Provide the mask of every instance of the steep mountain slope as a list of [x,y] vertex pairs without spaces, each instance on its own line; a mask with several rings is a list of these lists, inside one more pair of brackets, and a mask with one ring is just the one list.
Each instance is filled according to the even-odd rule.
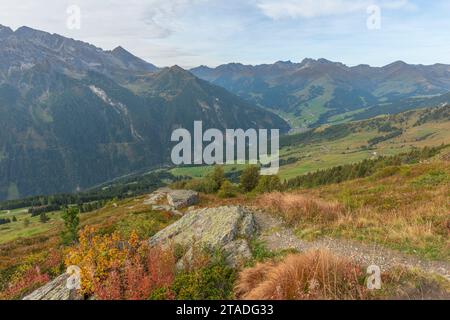
[[[81,81],[72,79],[64,75],[46,70],[42,68],[27,70],[23,76],[31,90],[24,92],[8,84],[1,84],[0,89],[0,134],[2,138],[0,142],[0,197],[14,198],[23,195],[69,191],[73,191],[77,188],[84,188],[146,166],[162,161],[157,123],[149,107],[143,100],[100,75],[90,74]],[[144,126],[140,119],[146,119]]]
[[[166,68],[144,80],[145,85],[140,84],[146,90],[139,92],[154,104],[164,106],[162,113],[165,120],[162,124],[164,129],[162,131],[169,134],[175,129],[181,127],[191,130],[195,120],[204,120],[204,129],[215,128],[223,130],[230,128],[254,129],[264,128],[269,129],[276,128],[285,133],[290,129],[285,121],[271,113],[253,105],[230,93],[224,89],[197,78],[187,71],[177,66]],[[166,137],[168,142],[170,137]]]
[[0,199],[11,199],[31,195],[76,191],[141,169],[163,164],[168,161],[171,131],[181,126],[190,128],[195,120],[203,120],[205,127],[230,128],[278,128],[285,132],[289,129],[288,125],[276,115],[247,103],[223,89],[210,84],[177,67],[160,70],[119,47],[111,51],[105,51],[88,44],[24,27],[14,31],[3,26],[0,30]]
[[240,64],[234,64],[223,65],[213,69],[204,66],[192,69],[193,73],[201,78],[221,86],[258,105],[275,110],[286,117],[296,126],[304,127],[308,126],[313,127],[331,121],[335,118],[343,115],[350,120],[349,115],[374,106],[370,116],[386,113],[386,109],[377,110],[376,106],[382,103],[391,103],[408,98],[444,94],[450,91],[450,66],[439,64],[430,66],[412,65],[399,61],[381,68],[376,68],[365,65],[352,67],[322,59],[317,60],[305,59],[301,63],[281,62],[270,65],[247,66]]
[[0,74],[9,78],[15,74],[19,73],[45,61],[50,64],[58,71],[69,75],[73,77],[80,75],[87,71],[95,71],[103,74],[121,79],[121,77],[157,71],[155,66],[140,59],[127,52],[121,46],[112,51],[104,51],[92,45],[71,39],[26,27],[22,27],[13,32],[10,28],[2,27],[0,37],[2,44],[0,48]]

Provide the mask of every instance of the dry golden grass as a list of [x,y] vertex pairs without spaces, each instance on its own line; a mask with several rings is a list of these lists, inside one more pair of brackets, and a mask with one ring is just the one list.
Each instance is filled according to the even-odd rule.
[[366,299],[367,293],[364,284],[364,275],[360,268],[346,259],[335,256],[325,250],[318,250],[305,253],[287,256],[284,260],[276,264],[272,262],[258,264],[252,268],[246,269],[240,273],[235,290],[236,297],[243,300],[321,300],[336,299],[343,300]]
[[305,239],[311,240],[318,236],[325,235],[378,243],[411,254],[417,254],[425,258],[450,261],[450,184],[444,180],[435,184],[433,172],[439,172],[442,177],[450,177],[450,164],[438,162],[403,167],[396,175],[384,178],[371,177],[318,188],[287,193],[276,193],[261,195],[254,202],[255,206],[281,217],[289,225],[297,229],[298,235]]
[[258,205],[267,210],[278,213],[289,224],[295,225],[298,221],[307,220],[317,222],[328,222],[335,221],[343,217],[346,211],[343,205],[336,201],[326,201],[299,193],[286,193],[274,192],[276,193],[265,194],[260,197],[256,201]]

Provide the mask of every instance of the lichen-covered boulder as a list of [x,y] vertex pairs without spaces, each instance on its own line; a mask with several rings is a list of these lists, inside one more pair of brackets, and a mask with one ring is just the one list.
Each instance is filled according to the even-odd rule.
[[190,190],[173,190],[167,193],[167,199],[170,206],[177,210],[183,208],[195,205],[199,202],[199,197],[198,192],[197,192]]
[[158,204],[161,200],[165,199],[168,193],[172,191],[171,189],[167,188],[161,188],[146,196],[148,197],[144,200],[144,204],[147,205],[153,205]]
[[81,296],[77,294],[77,290],[72,290],[68,288],[67,283],[69,276],[66,272],[52,281],[23,298],[23,300],[80,300]]
[[149,240],[152,246],[176,244],[186,247],[188,254],[184,257],[189,259],[189,252],[192,252],[192,247],[197,246],[212,249],[221,249],[227,253],[230,265],[236,266],[245,260],[251,258],[251,251],[247,240],[253,236],[256,230],[254,218],[252,213],[246,209],[239,206],[231,206],[227,207],[209,208],[194,210],[190,211],[179,220],[158,233]]

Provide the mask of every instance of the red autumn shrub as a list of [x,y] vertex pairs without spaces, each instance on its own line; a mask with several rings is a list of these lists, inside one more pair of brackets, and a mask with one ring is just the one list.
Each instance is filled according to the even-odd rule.
[[16,275],[11,281],[8,286],[4,291],[0,293],[0,299],[8,299],[10,300],[19,299],[25,294],[45,284],[50,281],[50,277],[46,274],[41,273],[40,267],[31,267],[20,275]]

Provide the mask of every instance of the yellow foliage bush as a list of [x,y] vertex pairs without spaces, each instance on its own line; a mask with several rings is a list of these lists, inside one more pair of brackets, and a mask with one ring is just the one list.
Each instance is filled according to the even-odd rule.
[[114,233],[109,235],[97,235],[95,227],[88,226],[79,232],[79,245],[68,249],[66,253],[65,262],[66,266],[76,265],[81,269],[81,280],[82,294],[87,295],[93,294],[95,283],[100,282],[108,277],[109,273],[112,269],[118,268],[124,264],[130,252],[138,250],[140,246],[139,240],[137,235],[134,231],[127,242],[122,241],[118,233]]

